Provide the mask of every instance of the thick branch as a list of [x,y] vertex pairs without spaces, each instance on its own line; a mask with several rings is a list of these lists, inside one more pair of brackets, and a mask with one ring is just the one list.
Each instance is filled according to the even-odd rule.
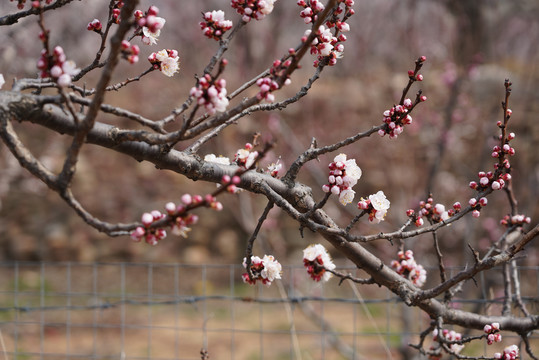
[[[291,188],[280,180],[258,172],[248,171],[242,177],[240,186],[253,193],[272,194],[282,200],[282,204],[270,198],[278,206],[289,206],[290,214],[308,227],[320,232],[331,244],[360,268],[367,272],[377,284],[386,287],[401,298],[407,305],[419,307],[434,318],[440,317],[445,324],[453,324],[481,330],[486,323],[499,322],[502,329],[519,333],[525,333],[539,328],[539,316],[520,318],[492,316],[485,316],[449,308],[437,300],[428,298],[408,280],[398,274],[358,243],[347,241],[345,234],[323,210],[319,209],[307,220],[302,215],[317,204],[312,197],[310,188],[296,182]],[[219,183],[224,173],[233,176],[237,170],[237,166],[226,166],[201,161],[197,156],[174,150],[164,154],[159,147],[137,142],[124,142],[118,145],[114,140],[112,134],[114,127],[106,124],[96,123],[87,135],[87,142],[112,149],[125,154],[139,161],[145,160],[154,163],[157,168],[172,170],[194,180],[202,180]],[[71,118],[54,106],[48,106],[45,110],[41,110],[42,97],[9,93],[2,93],[0,109],[8,109],[0,112],[1,120],[3,124],[13,118],[20,121],[32,121],[60,133],[73,134],[77,129]],[[509,260],[534,238],[539,234],[538,224],[504,252],[480,262],[463,275],[456,275],[465,278],[470,278],[474,271],[478,272]],[[449,279],[437,292],[442,293],[448,285]]]

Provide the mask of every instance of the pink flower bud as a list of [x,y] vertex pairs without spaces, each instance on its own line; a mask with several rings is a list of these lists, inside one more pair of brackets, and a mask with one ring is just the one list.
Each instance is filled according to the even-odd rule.
[[488,202],[487,198],[483,197],[479,199],[479,204],[482,206],[486,206]]
[[62,74],[57,80],[57,84],[61,87],[66,87],[70,85],[72,81],[71,76],[68,74]]
[[420,101],[423,102],[427,100],[427,97],[425,95],[421,95],[423,96],[420,96]]
[[499,182],[497,181],[493,181],[491,186],[493,190],[497,190],[501,188],[501,186]]
[[200,195],[194,195],[192,198],[193,203],[198,204],[196,203],[201,203],[203,200],[202,196]]
[[223,207],[222,203],[217,201],[217,202],[212,203],[211,206],[211,207],[217,211],[221,211],[223,208]]
[[472,216],[476,218],[478,218],[480,215],[480,211],[476,210],[473,210],[472,212]]
[[158,241],[154,234],[148,234],[146,237],[145,241],[150,245],[154,246],[158,244]]
[[362,200],[360,201],[359,201],[357,205],[358,209],[365,210],[367,209],[369,205],[367,201]]
[[151,211],[151,214],[154,220],[158,220],[162,218],[163,216],[158,210],[155,210]]
[[209,204],[213,203],[215,200],[215,199],[211,194],[207,194],[206,196],[205,194],[204,200]]
[[507,137],[509,141],[510,140],[513,140],[515,137],[515,133],[511,132],[512,133],[509,133]]
[[477,200],[475,198],[471,198],[469,201],[469,205],[471,206],[475,206],[477,204]]
[[423,75],[421,74],[419,74],[416,76],[416,80],[419,81],[423,81]]
[[408,98],[404,100],[403,105],[407,108],[408,108],[412,107],[413,103],[411,99]]
[[186,205],[188,205],[192,203],[192,199],[193,200],[191,195],[189,194],[185,194],[181,197],[181,201]]
[[172,202],[168,202],[167,204],[166,202],[165,208],[168,214],[174,214],[176,211],[176,205]]
[[157,7],[152,5],[151,7],[150,5],[149,11],[148,9],[147,15],[155,16],[159,13],[159,9]]
[[142,222],[144,226],[149,226],[154,220],[152,214],[148,213],[144,213],[141,218],[141,222]]

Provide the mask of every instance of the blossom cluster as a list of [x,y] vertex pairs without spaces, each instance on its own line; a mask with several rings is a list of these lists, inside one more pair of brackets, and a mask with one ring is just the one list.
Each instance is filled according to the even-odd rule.
[[140,10],[136,10],[134,14],[137,24],[141,30],[139,32],[142,38],[142,42],[147,45],[151,45],[156,44],[162,28],[163,28],[166,21],[164,18],[158,17],[159,9],[155,6],[151,5],[145,13]]
[[519,358],[519,351],[518,346],[513,344],[509,346],[504,349],[503,353],[495,353],[494,356],[495,359],[508,360],[514,360]]
[[493,322],[495,323],[485,325],[483,331],[484,329],[485,334],[487,334],[487,344],[490,345],[496,342],[501,342],[502,338],[501,334],[499,332],[500,328],[500,324],[496,322]]
[[[495,173],[491,171],[487,172],[480,171],[478,174],[479,182],[471,181],[469,184],[470,188],[478,191],[482,191],[491,188],[494,190],[498,190],[502,189],[505,185],[505,183],[511,179],[511,175],[508,173],[501,173],[496,179]],[[508,170],[511,166],[506,158],[503,162]]]
[[238,149],[235,155],[235,162],[240,166],[248,169],[254,164],[257,159],[259,154],[258,151],[253,151],[254,146],[250,143],[246,143],[244,149]]
[[[312,42],[310,51],[312,55],[317,55],[317,59],[313,64],[316,68],[321,62],[326,61],[328,65],[332,66],[336,64],[337,60],[343,56],[344,47],[343,42],[346,41],[346,35],[344,33],[350,31],[350,26],[345,20],[349,17],[354,14],[354,10],[350,7],[354,5],[354,0],[345,0],[340,2],[345,4],[345,9],[338,7],[334,13],[335,16],[325,22],[325,25],[322,25],[315,30],[315,36]],[[319,13],[323,11],[325,7],[319,0],[298,0],[296,4],[304,9],[299,13],[306,24],[315,22]],[[312,29],[307,29],[301,41],[305,42],[312,33]],[[342,19],[337,18],[342,14]],[[331,33],[334,28],[334,34]]]
[[[26,2],[26,0],[17,0],[18,4],[17,3],[17,8],[22,10],[23,9]],[[41,6],[41,1],[43,0],[35,0],[33,1],[32,2],[32,7],[37,8]],[[45,4],[47,4],[47,5],[52,3],[52,0],[44,0]],[[15,0],[11,0],[9,1],[13,1]]]
[[128,41],[124,39],[121,44],[121,56],[125,59],[130,63],[133,64],[137,62],[138,62],[139,58],[138,56],[140,52],[140,47],[139,49],[138,45],[132,44]]
[[261,281],[264,285],[269,286],[276,279],[281,279],[282,266],[272,255],[265,255],[262,259],[257,256],[251,256],[250,260],[250,264],[247,264],[247,258],[244,258],[243,263],[244,268],[249,272],[241,275],[244,282],[253,285],[258,281]]
[[[311,54],[319,56],[312,65],[316,67],[327,57],[329,65],[335,65],[338,59],[343,56],[344,46],[341,42],[346,40],[345,36],[342,33],[338,38],[332,35],[331,28],[327,28],[322,24],[315,32],[316,35],[311,44],[311,48],[310,50]],[[306,41],[312,31],[309,29],[305,31],[302,41]]]
[[259,20],[263,19],[267,15],[268,15],[273,11],[275,0],[231,0],[231,6],[241,15],[244,22],[248,22],[252,19]]
[[359,209],[366,211],[369,215],[369,221],[372,223],[378,223],[384,220],[386,213],[390,206],[390,201],[386,197],[383,191],[379,191],[375,194],[369,195],[368,199],[361,199],[357,205]]
[[260,89],[256,96],[260,100],[264,100],[270,103],[276,100],[272,92],[279,89],[278,83],[270,77],[259,78],[256,82],[256,84]]
[[114,2],[112,12],[112,19],[114,23],[119,24],[120,22],[120,17],[121,9],[124,5],[124,4],[123,0],[118,0]]
[[273,177],[277,177],[279,173],[283,166],[283,165],[280,161],[280,159],[277,160],[277,161],[267,166],[267,172]]
[[[412,124],[413,120],[410,113],[417,103],[426,101],[427,99],[426,95],[421,95],[421,90],[417,96],[415,102],[408,98],[404,99],[401,103],[383,112],[383,126],[378,130],[378,134],[383,137],[387,134],[391,140],[398,137],[403,131],[404,126]],[[426,60],[426,56],[421,56],[415,61],[416,65],[414,70],[408,70],[409,85],[414,82],[423,80],[423,75],[419,73],[419,71]]]
[[[245,147],[236,151],[234,161],[240,166],[244,168],[248,168],[255,162],[259,155],[258,151],[252,151],[254,147],[251,143],[246,143]],[[223,177],[222,184],[229,186],[228,191],[234,193],[235,193],[239,190],[234,186],[240,183],[240,177],[236,175],[232,177],[225,175]],[[226,165],[230,165],[230,159],[221,155],[217,156],[214,154],[206,154],[203,161]],[[279,158],[278,160],[268,165],[265,172],[273,177],[277,177],[283,166]]]
[[[257,86],[259,86],[260,90],[256,95],[259,100],[264,100],[268,102],[272,102],[275,100],[274,96],[272,92],[280,88],[279,84],[276,80],[282,76],[286,73],[286,69],[291,65],[291,60],[290,59],[283,61],[279,60],[275,60],[272,65],[270,69],[270,76],[265,77],[261,78],[256,81]],[[288,85],[292,82],[288,76],[284,82],[284,85]],[[290,49],[289,51],[292,56],[296,50]]]
[[154,69],[159,70],[166,76],[171,77],[179,70],[179,60],[178,51],[173,49],[164,49],[156,53],[151,53],[148,58],[148,61],[153,65]]
[[423,286],[426,280],[427,273],[423,266],[419,264],[417,264],[414,258],[413,253],[410,249],[404,252],[400,250],[397,255],[399,260],[393,260],[391,263],[391,267],[395,269],[395,271],[405,278],[409,279],[413,284],[419,287]]
[[140,242],[143,238],[149,245],[156,245],[158,241],[164,239],[167,234],[165,229],[157,227],[153,228],[150,226],[154,223],[166,217],[166,215],[157,210],[154,210],[149,213],[144,213],[141,218],[142,226],[137,227],[131,234],[132,241]]
[[[497,145],[493,147],[491,156],[498,160],[494,165],[494,171],[490,171],[486,172],[482,171],[478,172],[478,182],[472,180],[468,186],[478,192],[482,192],[490,189],[495,190],[499,190],[504,188],[507,182],[511,181],[511,176],[510,172],[511,166],[509,160],[507,159],[507,155],[511,156],[515,154],[515,149],[510,146],[510,141],[515,138],[515,134],[510,132],[504,140],[500,134],[500,140],[504,145]],[[480,206],[476,204],[479,202],[474,198],[471,198],[469,202],[474,209],[473,215],[477,218],[480,214]],[[512,112],[507,108],[506,117],[509,118]],[[500,121],[498,123],[499,128],[503,126]],[[502,224],[508,220],[502,220]]]
[[204,161],[216,163],[224,165],[230,165],[230,160],[228,157],[220,156],[222,155],[217,156],[214,154],[208,154],[204,157]]
[[469,205],[473,208],[472,215],[472,216],[478,218],[480,215],[481,208],[487,205],[488,201],[486,197],[482,197],[478,199],[474,198],[470,198],[469,203]]
[[412,123],[413,120],[410,114],[408,114],[409,110],[413,107],[413,103],[411,99],[408,98],[404,100],[403,105],[397,105],[383,112],[383,121],[385,124],[385,126],[378,130],[379,135],[383,137],[388,134],[391,139],[397,138],[403,131],[403,127]]
[[317,0],[298,0],[297,5],[304,8],[300,13],[300,17],[303,18],[305,23],[308,24],[317,20],[319,13],[323,11],[325,7],[321,1]]
[[102,27],[100,20],[96,19],[95,19],[88,23],[87,28],[88,31],[93,31],[99,33],[101,33]]
[[330,192],[335,195],[339,195],[339,200],[344,206],[352,202],[355,194],[355,191],[351,189],[361,177],[362,171],[356,163],[355,159],[347,159],[347,155],[341,153],[334,158],[334,161],[329,164],[329,171],[328,184],[322,185],[322,190],[327,193]]
[[452,207],[452,209],[446,210],[445,205],[438,203],[434,204],[432,196],[425,201],[419,201],[420,208],[417,214],[413,209],[407,210],[406,214],[414,220],[414,224],[418,227],[423,225],[424,223],[423,217],[427,218],[430,223],[436,223],[448,220],[451,217],[460,212],[462,207],[460,202],[455,202]]
[[208,74],[206,74],[200,78],[197,85],[190,90],[190,95],[194,97],[198,105],[203,105],[208,113],[212,115],[218,112],[225,112],[229,102],[227,97],[226,82],[224,79],[215,80]]
[[303,250],[303,263],[306,268],[308,273],[313,280],[318,281],[328,281],[332,277],[332,273],[326,270],[334,270],[336,266],[333,262],[329,254],[323,245],[319,244],[311,245]]
[[41,55],[37,62],[37,68],[41,71],[40,76],[43,77],[52,77],[60,87],[65,87],[70,85],[72,81],[72,76],[76,75],[81,71],[76,66],[75,62],[66,59],[66,56],[61,46],[56,46],[53,50],[53,52],[51,56],[46,49],[41,50]]
[[209,11],[203,14],[204,21],[199,23],[203,33],[208,38],[216,40],[220,40],[224,33],[232,28],[233,24],[231,20],[225,20],[224,11],[220,10],[214,11],[209,12]]
[[[454,330],[442,329],[442,333],[440,335],[438,329],[433,329],[433,341],[439,341],[439,336],[444,339],[445,342],[449,342],[449,348],[453,353],[458,354],[461,352],[465,345],[457,343],[462,340],[462,334],[455,331]],[[435,356],[431,356],[431,358],[440,358]]]
[[[141,221],[143,226],[139,226],[131,233],[131,237],[134,241],[139,242],[143,239],[150,245],[155,245],[167,235],[164,227],[170,226],[172,234],[187,238],[187,234],[191,230],[189,226],[198,222],[198,216],[188,212],[195,207],[200,206],[205,206],[218,211],[222,210],[223,206],[213,195],[209,194],[205,196],[185,194],[181,198],[181,204],[177,205],[173,202],[169,202],[165,205],[166,215],[157,210],[142,214]],[[160,221],[159,225],[155,224]]]
[[526,216],[522,214],[518,214],[511,216],[512,215],[507,215],[503,217],[501,221],[500,219],[500,224],[507,227],[516,226],[521,226],[525,224],[529,224],[531,222],[531,218]]

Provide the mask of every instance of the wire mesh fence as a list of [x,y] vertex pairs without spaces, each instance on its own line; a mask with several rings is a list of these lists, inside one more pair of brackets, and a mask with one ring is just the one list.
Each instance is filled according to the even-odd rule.
[[[373,286],[360,287],[348,282],[339,285],[337,281],[322,284],[309,281],[303,268],[284,267],[283,279],[270,287],[245,285],[239,280],[243,269],[235,265],[203,265],[107,263],[84,264],[76,263],[0,263],[0,343],[3,359],[149,359],[156,360],[179,359],[201,359],[200,349],[208,351],[211,359],[401,359],[400,351],[417,340],[418,333],[428,326],[429,320],[417,310],[408,308],[386,290]],[[535,286],[522,296],[529,302],[538,301],[538,268],[526,268],[527,280]],[[462,298],[459,306],[497,306],[495,300],[472,302]]]

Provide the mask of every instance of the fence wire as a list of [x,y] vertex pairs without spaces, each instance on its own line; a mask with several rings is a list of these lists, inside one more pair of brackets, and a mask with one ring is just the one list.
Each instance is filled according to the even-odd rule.
[[[373,286],[357,286],[351,283],[312,283],[302,267],[285,267],[282,279],[270,287],[245,285],[239,280],[243,269],[235,265],[200,265],[109,263],[82,264],[78,263],[0,263],[0,359],[91,359],[138,360],[201,359],[200,350],[207,350],[211,359],[403,359],[410,343],[417,342],[418,334],[428,326],[429,320],[416,309],[408,308],[386,290]],[[533,304],[538,302],[538,268],[521,268],[526,274],[526,292],[522,294],[525,301]],[[487,307],[493,311],[502,304],[495,298],[472,301],[463,297],[455,304],[464,308],[481,310]],[[475,293],[489,293],[494,289],[486,279],[481,279]]]

